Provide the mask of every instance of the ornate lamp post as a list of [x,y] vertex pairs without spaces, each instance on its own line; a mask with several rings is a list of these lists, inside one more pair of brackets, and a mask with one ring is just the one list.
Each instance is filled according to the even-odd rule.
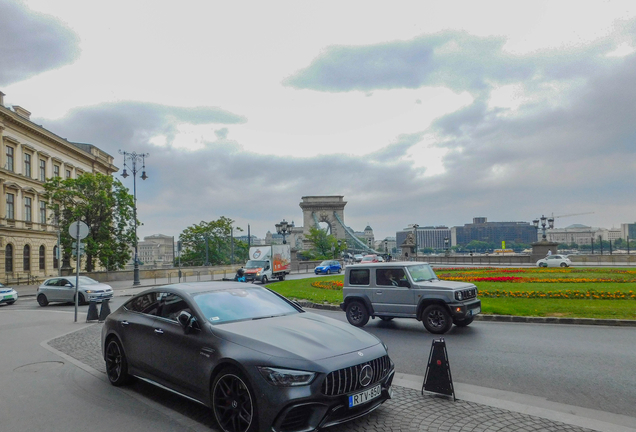
[[419,225],[417,224],[413,224],[414,235],[415,251],[415,261],[419,260],[418,259],[418,247],[417,234],[417,230],[419,227]]
[[450,253],[449,248],[449,238],[447,237],[444,238],[445,254],[447,256],[449,256]]
[[[148,153],[139,154],[135,152],[130,153],[120,150],[118,152],[124,156],[124,168],[121,176],[125,178],[129,176],[126,169],[131,169],[133,177],[133,200],[134,229],[135,241],[134,246],[135,250],[134,259],[134,278],[133,285],[140,285],[139,272],[138,246],[137,227],[138,223],[137,218],[136,191],[136,175],[138,171],[136,163],[141,162],[141,179],[145,181],[148,177],[145,171],[145,157],[149,157]],[[129,166],[126,162],[129,161]]]
[[546,232],[546,226],[550,229],[554,229],[554,218],[550,217],[551,218],[546,218],[543,214],[540,219],[537,219],[533,220],[533,224],[536,230],[540,229],[539,228],[539,222],[541,223],[542,235],[542,241],[547,241]]
[[291,234],[291,231],[294,226],[293,222],[291,223],[286,222],[284,218],[280,223],[275,224],[276,229],[278,234],[283,236],[283,244],[286,244],[286,241],[285,236]]

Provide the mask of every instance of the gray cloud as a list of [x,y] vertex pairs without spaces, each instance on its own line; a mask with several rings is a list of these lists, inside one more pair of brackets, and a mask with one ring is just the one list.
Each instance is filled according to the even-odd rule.
[[308,66],[284,80],[283,84],[295,88],[334,92],[343,92],[357,90],[366,92],[377,89],[416,88],[424,86],[445,86],[457,91],[469,91],[477,93],[490,88],[492,83],[503,84],[522,81],[527,82],[540,77],[542,81],[548,79],[570,79],[586,74],[591,70],[601,67],[597,58],[612,49],[612,42],[602,41],[594,45],[563,51],[546,51],[524,56],[516,56],[502,50],[506,40],[500,37],[479,37],[456,31],[445,31],[435,34],[422,36],[408,41],[398,41],[366,46],[334,46],[327,49]]
[[0,0],[0,65],[0,86],[23,80],[48,70],[54,69],[73,62],[79,55],[79,39],[76,34],[66,27],[58,20],[52,17],[41,14],[36,14],[31,11],[22,3],[9,0]]
[[216,107],[177,107],[148,103],[128,101],[124,102],[101,104],[93,106],[73,109],[67,116],[59,120],[37,119],[48,129],[63,137],[67,137],[70,141],[81,142],[87,142],[98,146],[111,154],[115,154],[117,149],[126,146],[145,144],[152,137],[158,135],[166,135],[168,144],[172,143],[179,124],[188,123],[197,125],[206,124],[214,125],[221,124],[234,124],[247,122],[246,118]]
[[[389,68],[376,75],[368,74],[356,85],[351,72],[349,82],[333,80],[328,88],[343,92],[362,85],[366,90],[435,79],[477,92],[474,104],[438,119],[428,130],[399,135],[383,149],[368,155],[343,154],[294,159],[292,148],[286,156],[260,155],[242,151],[241,143],[230,139],[233,124],[245,122],[245,117],[216,108],[179,108],[133,102],[79,108],[57,121],[42,120],[46,128],[70,140],[93,143],[116,157],[116,165],[122,166],[117,149],[151,153],[146,162],[149,180],[137,183],[142,235],[157,234],[178,235],[186,226],[224,216],[237,220],[237,225],[245,229],[249,223],[254,234],[262,236],[283,218],[302,224],[302,214],[298,204],[305,195],[345,195],[347,224],[360,230],[369,223],[382,238],[410,224],[460,226],[481,215],[491,220],[531,220],[543,214],[596,213],[592,216],[557,219],[557,227],[577,223],[607,226],[636,221],[636,209],[633,204],[633,174],[636,169],[636,129],[632,118],[636,102],[636,55],[603,61],[599,56],[611,47],[602,41],[590,47],[557,55],[553,52],[536,53],[523,61],[501,53],[502,39],[477,40],[481,53],[472,57],[484,67],[463,68],[464,77],[442,76],[460,60],[431,54],[433,66],[424,78],[400,72],[389,78]],[[532,91],[553,80],[578,78],[576,91],[552,93],[515,111],[488,107],[488,91],[482,91],[491,79],[509,82],[514,76]],[[160,134],[173,137],[178,122],[208,124],[217,137],[198,151],[182,151],[171,146],[159,147],[148,144],[148,138]],[[405,156],[433,136],[437,137],[435,145],[448,151],[443,160],[445,173],[432,176]],[[304,84],[326,85],[317,61],[311,66],[316,80]],[[448,33],[435,36],[446,41],[431,45],[438,47],[458,38],[457,34]],[[400,52],[404,59],[415,49],[417,40]],[[349,143],[342,151],[355,151],[357,143]],[[365,66],[375,54],[360,57]],[[341,63],[333,71],[344,72]],[[132,189],[130,177],[123,182]]]

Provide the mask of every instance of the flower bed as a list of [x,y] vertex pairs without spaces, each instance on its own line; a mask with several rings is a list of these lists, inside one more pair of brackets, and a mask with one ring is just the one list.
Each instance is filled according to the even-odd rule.
[[342,290],[343,288],[343,282],[337,281],[316,281],[311,283],[311,287],[312,286],[316,288],[332,290]]

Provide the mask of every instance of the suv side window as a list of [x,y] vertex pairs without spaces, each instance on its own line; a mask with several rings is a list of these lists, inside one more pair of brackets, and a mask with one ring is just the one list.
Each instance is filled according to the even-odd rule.
[[369,285],[370,281],[370,273],[369,269],[351,269],[349,276],[349,285]]
[[392,286],[396,287],[400,286],[404,287],[406,282],[406,278],[404,270],[400,268],[390,269],[392,268],[383,268],[379,269],[376,269],[376,284],[379,286]]

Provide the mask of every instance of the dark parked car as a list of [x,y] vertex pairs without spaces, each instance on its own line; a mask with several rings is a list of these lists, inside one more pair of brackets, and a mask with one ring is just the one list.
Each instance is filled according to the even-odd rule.
[[342,267],[339,261],[335,260],[325,260],[320,263],[314,270],[315,274],[324,274],[339,273],[342,271]]
[[388,355],[386,346],[376,337],[340,321],[305,311],[295,303],[264,287],[234,282],[202,282],[177,284],[153,288],[133,297],[107,318],[102,331],[102,348],[109,380],[115,386],[124,385],[132,375],[153,384],[166,387],[181,395],[210,407],[221,430],[228,432],[269,431],[310,431],[344,422],[366,414],[390,398],[394,366]]

